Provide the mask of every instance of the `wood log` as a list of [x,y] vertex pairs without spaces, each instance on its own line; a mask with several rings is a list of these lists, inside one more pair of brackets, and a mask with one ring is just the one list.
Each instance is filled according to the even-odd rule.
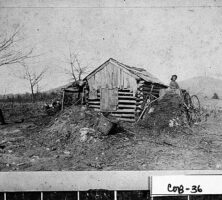
[[129,100],[120,99],[119,101],[118,99],[119,103],[124,103],[135,104],[136,102],[136,100],[135,99]]
[[134,118],[135,117],[135,113],[131,114],[125,114],[115,113],[111,113],[112,116],[119,117],[125,117]]
[[112,113],[134,113],[135,111],[134,107],[133,109],[117,109],[116,111],[112,111]]
[[120,117],[122,118],[117,118],[117,120],[131,122],[135,122],[135,119],[127,118],[126,118]]
[[131,92],[122,92],[118,91],[118,95],[121,96],[126,96],[124,95],[129,96],[133,96],[133,93]]
[[98,101],[93,101],[88,103],[90,104],[88,105],[93,105],[100,104],[100,102]]
[[136,105],[130,105],[120,104],[119,103],[118,108],[129,108],[129,107],[133,109],[137,108],[136,107]]
[[89,108],[98,108],[99,110],[97,111],[100,111],[100,105],[89,105]]

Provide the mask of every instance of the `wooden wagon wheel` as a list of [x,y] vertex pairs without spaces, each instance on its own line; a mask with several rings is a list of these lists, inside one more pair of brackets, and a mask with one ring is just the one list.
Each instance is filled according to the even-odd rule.
[[198,115],[200,112],[200,102],[197,96],[196,95],[192,95],[191,98],[191,103],[192,107]]
[[183,95],[183,97],[184,103],[187,109],[189,109],[191,106],[191,98],[188,92],[185,92]]
[[188,122],[190,126],[191,126],[200,119],[200,102],[197,96],[196,95],[192,95],[190,98],[188,93],[186,99],[187,100],[186,105],[186,111],[187,109],[186,113]]
[[192,95],[191,98],[191,105],[192,115],[192,119],[193,123],[194,123],[200,120],[200,102],[197,96],[196,95]]

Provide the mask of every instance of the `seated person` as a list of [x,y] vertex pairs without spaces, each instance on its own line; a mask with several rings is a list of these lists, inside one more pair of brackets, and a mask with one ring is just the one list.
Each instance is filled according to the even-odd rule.
[[169,85],[170,89],[180,89],[180,88],[177,82],[176,83],[177,77],[177,75],[172,75],[170,84]]
[[175,93],[179,95],[181,95],[181,91],[179,86],[177,82],[176,83],[177,77],[177,75],[172,75],[170,84],[169,85],[169,89],[171,92],[172,90],[174,94]]
[[160,98],[158,99],[162,99],[165,94],[168,93],[172,93],[177,94],[181,96],[181,91],[179,86],[177,82],[176,83],[177,77],[177,75],[172,75],[171,80],[171,81],[168,88],[166,89],[161,89],[159,95]]

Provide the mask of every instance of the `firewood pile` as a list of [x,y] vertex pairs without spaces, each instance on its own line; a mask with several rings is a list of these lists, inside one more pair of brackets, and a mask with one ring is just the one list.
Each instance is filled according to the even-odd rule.
[[[171,93],[166,93],[161,100],[158,101],[152,108],[147,110],[143,119],[140,123],[143,127],[150,128],[152,129],[155,128],[160,130],[166,128],[166,127],[181,126],[186,123],[186,116],[185,112],[182,98],[177,94]],[[148,111],[152,110],[152,112]]]

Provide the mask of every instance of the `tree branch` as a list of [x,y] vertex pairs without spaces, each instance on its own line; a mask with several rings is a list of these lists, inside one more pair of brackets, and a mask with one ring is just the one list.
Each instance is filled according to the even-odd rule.
[[33,53],[33,49],[29,50],[25,52],[22,48],[18,49],[15,47],[19,44],[17,43],[23,40],[22,38],[17,38],[19,33],[20,29],[17,29],[10,37],[6,39],[2,39],[2,42],[0,42],[0,66],[6,65],[10,65],[23,62],[25,60],[31,58],[31,54]]

